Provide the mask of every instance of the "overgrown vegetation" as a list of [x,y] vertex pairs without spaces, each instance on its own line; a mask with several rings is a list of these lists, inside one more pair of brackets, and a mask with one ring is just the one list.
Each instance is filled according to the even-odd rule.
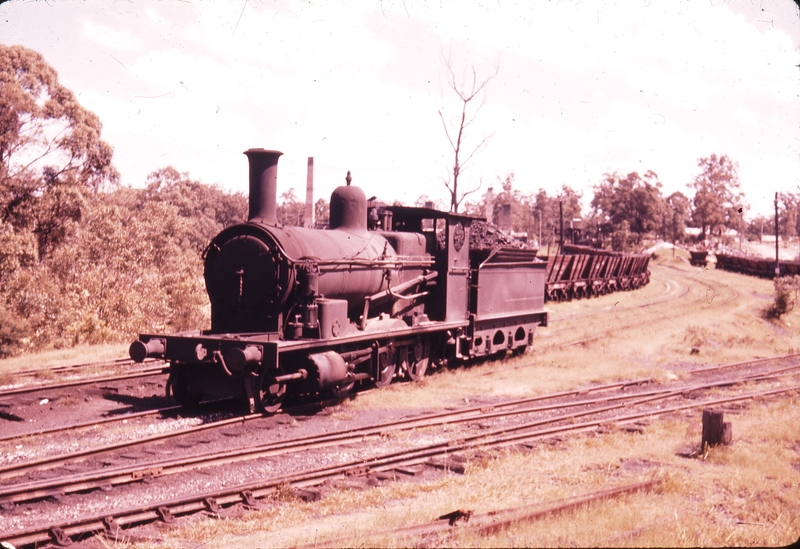
[[[21,351],[125,340],[140,331],[179,331],[208,325],[207,299],[202,276],[202,253],[209,240],[225,226],[244,220],[247,209],[246,199],[240,194],[229,194],[214,186],[202,185],[169,167],[150,175],[147,188],[138,190],[123,188],[107,193],[89,193],[84,198],[80,219],[71,224],[62,241],[41,259],[25,261],[13,256],[0,259],[5,267],[14,260],[15,268],[4,268],[0,277],[0,293],[6,306],[0,318],[0,355],[7,356]],[[12,233],[17,240],[32,236],[23,227]]]
[[774,301],[767,311],[768,316],[778,318],[793,310],[800,295],[800,276],[795,275],[791,276],[776,277],[774,280]]

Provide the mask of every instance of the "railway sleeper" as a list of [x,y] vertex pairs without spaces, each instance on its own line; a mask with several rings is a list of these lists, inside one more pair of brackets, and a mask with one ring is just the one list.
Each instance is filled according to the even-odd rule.
[[247,507],[252,509],[256,509],[261,507],[252,491],[248,490],[241,491],[240,497],[243,505]]
[[159,519],[166,524],[171,524],[175,522],[175,518],[171,511],[168,507],[164,506],[159,506],[155,511]]
[[69,535],[60,527],[54,527],[49,530],[49,534],[54,544],[60,547],[64,547],[72,545],[73,541]]
[[441,459],[432,458],[425,463],[427,465],[433,468],[451,472],[463,475],[466,471],[466,460],[458,459],[454,456],[448,456],[447,458]]
[[222,508],[214,497],[206,497],[203,501],[206,511],[214,515],[220,515],[222,512]]
[[322,493],[320,490],[316,490],[304,488],[296,488],[292,491],[296,497],[306,502],[314,502],[319,501],[322,497]]
[[102,520],[106,536],[115,540],[115,541],[123,536],[122,529],[118,522],[114,518],[113,516],[109,516],[102,519]]

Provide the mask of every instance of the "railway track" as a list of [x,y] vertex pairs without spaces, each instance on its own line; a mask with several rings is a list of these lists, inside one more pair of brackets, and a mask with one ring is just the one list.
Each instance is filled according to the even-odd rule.
[[[19,370],[14,372],[14,376],[18,378],[23,377],[39,377],[45,372],[55,374],[69,374],[83,370],[90,370],[110,368],[126,368],[138,366],[131,358],[119,358],[110,360],[80,363],[49,367],[45,369],[33,369]],[[144,364],[158,362],[153,359],[147,359]]]
[[[72,388],[94,384],[128,380],[135,379],[168,373],[168,368],[163,362],[157,361],[149,361],[145,367],[139,367],[134,370],[136,371],[108,376],[94,376],[78,379],[54,383],[37,383],[0,389],[0,399],[12,396],[33,393],[41,393]],[[133,360],[129,362],[133,365]],[[73,371],[71,370],[61,370],[64,371]]]
[[130,420],[135,419],[158,415],[164,415],[184,410],[183,406],[178,405],[160,408],[137,412],[125,413],[110,417],[106,417],[101,419],[72,424],[68,426],[60,426],[0,436],[0,442],[4,442],[11,441],[28,437],[40,436],[71,431],[87,430],[119,422],[126,422]]
[[[704,384],[697,384],[685,387],[661,389],[628,395],[613,395],[534,407],[518,407],[538,399],[525,399],[490,407],[474,408],[447,412],[328,434],[221,452],[215,452],[146,463],[142,465],[118,468],[44,481],[28,482],[0,488],[0,507],[50,497],[59,497],[66,494],[110,487],[140,481],[144,478],[155,478],[217,465],[225,465],[260,458],[364,441],[369,437],[381,437],[391,432],[439,426],[450,426],[460,423],[478,420],[482,421],[536,413],[559,411],[581,407],[590,407],[581,411],[523,424],[524,428],[557,423],[621,408],[675,397],[702,390],[731,385],[736,381],[727,380]],[[746,377],[745,381],[763,381],[775,378],[789,370],[783,369],[775,373]]]
[[[210,510],[236,502],[250,504],[271,493],[279,486],[287,484],[301,488],[329,480],[356,474],[379,473],[419,464],[450,454],[479,448],[515,445],[546,436],[597,428],[610,422],[621,424],[686,409],[716,405],[797,390],[800,386],[794,385],[735,396],[653,408],[655,403],[687,393],[740,382],[772,379],[799,367],[792,365],[768,372],[752,373],[709,383],[659,389],[627,395],[606,395],[599,398],[528,408],[518,408],[524,404],[576,394],[575,390],[495,405],[492,409],[475,407],[404,420],[393,425],[387,424],[372,426],[356,431],[335,433],[313,440],[297,440],[251,449],[253,453],[246,459],[290,451],[294,452],[324,445],[342,444],[369,436],[377,437],[392,430],[413,429],[513,415],[522,415],[578,407],[589,408],[470,435],[347,463],[277,477],[266,482],[242,484],[232,489],[204,493],[135,509],[115,510],[111,521],[105,516],[85,517],[80,524],[73,522],[41,528],[36,531],[19,531],[10,541],[24,544],[58,539],[62,536],[73,536],[103,529],[112,534],[115,527],[202,510]],[[36,497],[48,497],[58,491],[67,492],[106,486],[117,482],[108,476],[102,479],[76,476],[72,480],[74,488],[68,488],[64,478],[61,485],[47,487],[42,484],[28,486],[29,495],[38,490]],[[171,474],[192,466],[183,459],[183,463],[149,463],[152,476]],[[113,472],[121,483],[146,478],[146,466]],[[763,360],[699,369],[696,373],[706,375],[715,369],[726,370],[736,367],[747,368],[770,362]],[[592,392],[627,387],[647,380],[636,380],[629,382],[589,388]],[[7,505],[15,501],[25,501],[21,485],[14,495],[4,488],[3,495]],[[230,463],[238,458],[231,453],[215,457],[222,463]],[[199,456],[198,462],[213,465],[211,456]],[[640,411],[624,412],[649,403],[650,407]],[[596,418],[578,421],[592,416]],[[173,473],[168,467],[176,467]]]
[[[88,448],[74,452],[41,458],[37,460],[10,464],[0,468],[0,479],[7,479],[37,471],[42,471],[54,468],[67,463],[75,463],[82,460],[116,451],[128,450],[152,443],[263,419],[262,414],[251,414],[244,416],[237,416],[200,425],[125,441]],[[539,396],[503,404],[504,407],[586,393],[611,388],[651,383],[653,379],[643,379],[548,395]],[[175,406],[136,413],[123,414],[117,417],[70,426],[71,429],[91,428],[106,424],[179,411],[184,408]],[[774,362],[777,358],[765,358],[754,360],[699,368],[689,371],[690,374],[707,373],[723,369],[744,368]],[[462,412],[455,413],[435,414],[429,417],[435,418],[444,418],[462,414],[485,413],[486,406],[469,408]],[[3,437],[0,441],[12,440],[16,438],[62,432],[63,428],[54,428],[34,433],[28,433]],[[800,353],[779,358],[783,360],[799,357]],[[418,425],[418,420],[410,420],[404,423],[414,426]],[[525,363],[515,366],[519,368],[533,363]],[[790,365],[786,371],[796,368]]]

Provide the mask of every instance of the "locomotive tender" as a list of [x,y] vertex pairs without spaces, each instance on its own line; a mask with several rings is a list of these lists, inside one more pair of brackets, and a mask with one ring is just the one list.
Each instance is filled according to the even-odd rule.
[[535,251],[505,248],[470,250],[470,225],[478,218],[424,208],[404,207],[369,207],[364,191],[349,182],[333,191],[330,202],[330,229],[320,230],[279,225],[276,214],[277,166],[281,152],[253,148],[245,152],[249,161],[249,220],[223,230],[210,243],[204,255],[204,275],[211,306],[211,329],[170,335],[142,334],[130,347],[130,357],[140,363],[150,356],[170,362],[167,388],[181,404],[195,404],[203,395],[247,398],[251,411],[277,412],[287,391],[302,393],[329,392],[341,398],[358,382],[371,382],[380,387],[388,385],[396,375],[419,380],[430,366],[509,351],[522,352],[532,344],[536,326],[548,324],[544,308],[546,263],[535,259]]

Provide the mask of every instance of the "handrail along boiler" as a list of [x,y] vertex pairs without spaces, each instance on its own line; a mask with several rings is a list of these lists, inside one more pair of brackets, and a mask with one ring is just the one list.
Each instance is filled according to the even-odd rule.
[[276,213],[277,165],[281,152],[253,148],[245,152],[249,161],[249,220],[225,229],[212,240],[205,253],[204,275],[211,306],[211,329],[170,335],[143,334],[130,346],[130,357],[139,362],[150,356],[170,362],[168,388],[182,405],[196,403],[203,395],[243,397],[254,411],[276,412],[287,390],[303,393],[329,392],[343,397],[357,382],[370,381],[382,388],[397,376],[420,379],[431,364],[526,349],[532,344],[536,326],[547,324],[547,312],[543,309],[546,263],[536,260],[534,250],[471,250],[469,234],[474,217],[423,208],[399,207],[370,207],[363,190],[349,183],[334,190],[330,201],[330,228],[323,230],[279,225]]

